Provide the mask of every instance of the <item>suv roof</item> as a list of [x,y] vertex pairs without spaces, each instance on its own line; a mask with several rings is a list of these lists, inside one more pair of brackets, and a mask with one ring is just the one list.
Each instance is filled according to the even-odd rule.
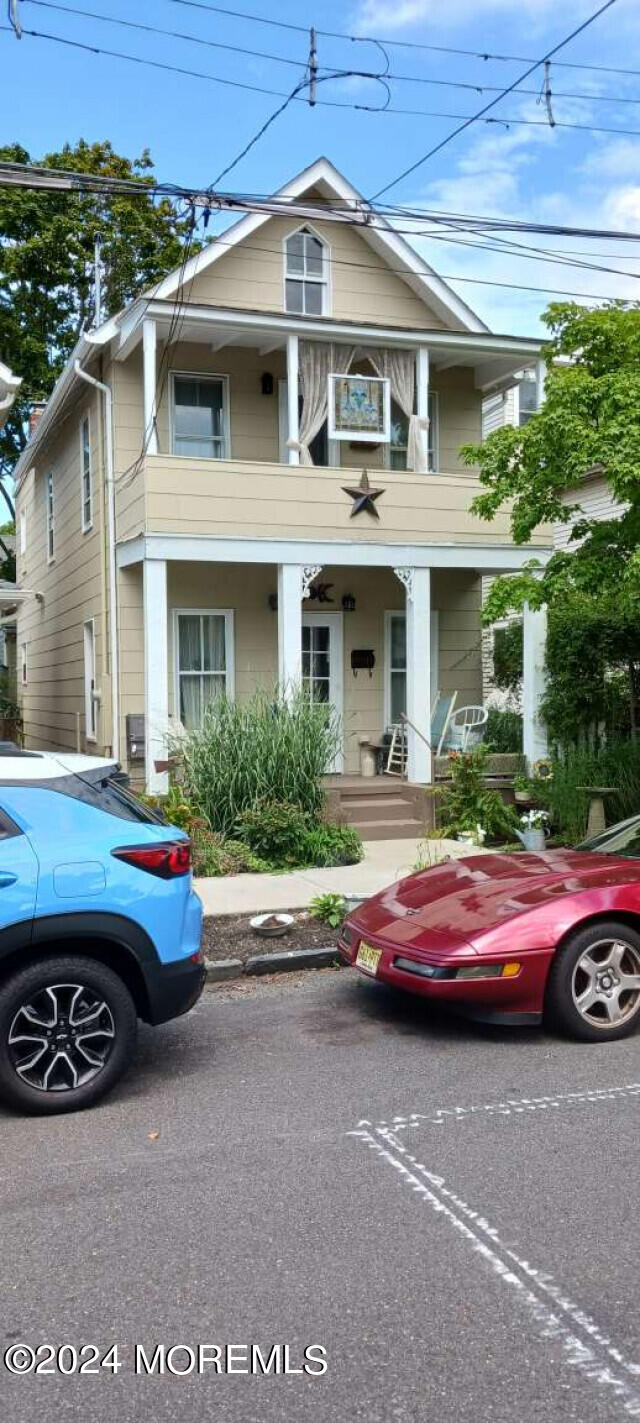
[[79,774],[99,770],[115,772],[118,768],[115,760],[70,753],[56,753],[32,751],[21,751],[17,748],[0,751],[0,784],[8,782],[14,785],[21,781],[27,782],[52,780],[72,774]]

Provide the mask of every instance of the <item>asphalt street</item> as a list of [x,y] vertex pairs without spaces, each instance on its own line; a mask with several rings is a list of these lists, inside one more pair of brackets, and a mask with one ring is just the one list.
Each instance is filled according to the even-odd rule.
[[[0,1361],[0,1416],[4,1422],[149,1423],[277,1423],[431,1420],[438,1423],[589,1422],[640,1417],[637,1193],[639,1176],[640,1046],[638,1038],[593,1048],[532,1031],[491,1029],[435,1011],[340,970],[209,991],[191,1015],[157,1030],[142,1029],[137,1066],[106,1103],[90,1112],[48,1120],[0,1114],[0,1280],[2,1352],[15,1345],[94,1345],[99,1359],[117,1342],[120,1368],[77,1374],[70,1349],[43,1366],[70,1372],[11,1375]],[[247,1369],[254,1344],[265,1359],[274,1345],[289,1345],[288,1368],[301,1368],[305,1346],[324,1347],[325,1373],[218,1373],[177,1350],[163,1375],[134,1372],[136,1343],[152,1358],[156,1345],[233,1346],[231,1365]]]

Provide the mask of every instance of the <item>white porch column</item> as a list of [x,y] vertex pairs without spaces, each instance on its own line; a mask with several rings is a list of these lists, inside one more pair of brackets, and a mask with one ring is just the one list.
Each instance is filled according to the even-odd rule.
[[[297,334],[292,333],[287,336],[287,391],[288,413],[288,441],[298,441],[299,437],[299,347]],[[299,449],[288,447],[288,462],[292,465],[300,465]]]
[[301,613],[302,587],[302,567],[298,565],[280,564],[278,569],[278,679],[280,688],[286,696],[300,686],[302,669]]
[[146,317],[143,323],[143,424],[146,453],[156,454],[158,450],[156,419],[157,353],[156,322]]
[[545,387],[547,369],[546,362],[541,359],[536,362],[536,409],[539,409],[543,404],[546,398]]
[[523,673],[522,696],[523,720],[523,750],[529,770],[537,760],[546,756],[548,750],[546,728],[540,717],[539,709],[545,688],[545,656],[547,625],[547,609],[535,610],[525,603],[523,614]]
[[155,760],[167,760],[168,702],[168,651],[167,568],[165,560],[144,558],[143,565],[144,670],[145,706],[145,776],[147,792],[151,794],[165,794],[168,788],[168,774],[155,771]]
[[431,609],[430,568],[397,568],[393,570],[406,589],[406,713],[408,718],[407,733],[407,772],[409,781],[427,785],[432,779],[432,756],[430,746],[431,671]]
[[428,418],[429,376],[429,351],[427,347],[419,346],[416,352],[416,414],[422,418]]

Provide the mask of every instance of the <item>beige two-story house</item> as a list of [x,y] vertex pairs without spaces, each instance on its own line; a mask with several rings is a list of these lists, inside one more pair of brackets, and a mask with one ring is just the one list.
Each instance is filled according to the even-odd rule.
[[[19,606],[18,677],[28,746],[108,750],[150,789],[161,790],[170,728],[197,726],[212,696],[246,697],[257,687],[304,685],[314,699],[334,704],[342,718],[343,742],[335,772],[358,773],[360,743],[408,716],[408,779],[421,784],[431,780],[430,707],[438,691],[457,691],[459,706],[482,700],[481,587],[483,576],[520,568],[533,552],[512,543],[507,512],[488,525],[469,513],[478,480],[460,461],[459,446],[481,438],[483,399],[507,377],[539,362],[538,342],[492,332],[327,160],[321,159],[117,315],[81,338],[17,466],[18,583],[30,593]],[[537,706],[541,689],[543,624],[531,613],[526,629],[525,749],[534,760],[540,739]],[[550,549],[543,530],[533,542],[542,561]]]

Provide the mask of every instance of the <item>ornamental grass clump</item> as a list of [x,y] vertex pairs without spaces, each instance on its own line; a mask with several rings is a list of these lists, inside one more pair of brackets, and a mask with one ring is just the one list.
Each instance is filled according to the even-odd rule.
[[245,703],[221,697],[207,704],[201,728],[185,733],[173,748],[180,761],[180,781],[187,797],[216,833],[233,837],[241,816],[265,802],[293,805],[315,822],[319,819],[323,803],[322,777],[337,753],[340,742],[339,718],[328,705],[314,705],[303,691],[293,691],[288,695],[259,690]]

